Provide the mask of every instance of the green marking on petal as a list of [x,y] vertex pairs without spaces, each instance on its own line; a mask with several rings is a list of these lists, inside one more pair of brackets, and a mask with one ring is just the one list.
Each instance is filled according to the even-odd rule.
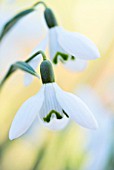
[[73,56],[71,56],[71,60],[75,60],[76,58]]
[[57,52],[53,59],[53,63],[56,64],[58,63],[58,57],[62,57],[59,59],[63,62],[68,60],[69,55],[64,53],[58,52]]
[[61,113],[56,112],[58,111],[52,110],[48,113],[50,114],[46,114],[48,115],[42,119],[46,122],[50,122],[50,121],[52,114],[55,114],[57,119],[62,119],[63,117],[59,114]]
[[64,114],[65,114],[67,118],[69,118],[68,114],[63,110],[62,110]]

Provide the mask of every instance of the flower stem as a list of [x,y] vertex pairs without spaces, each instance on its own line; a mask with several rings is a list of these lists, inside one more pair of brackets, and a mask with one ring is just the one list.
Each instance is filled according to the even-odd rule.
[[26,60],[24,61],[27,63],[37,56],[37,55],[41,54],[44,61],[45,60],[47,59],[45,53],[44,52],[40,50],[41,51],[39,51],[34,54],[29,58]]
[[45,142],[40,148],[40,150],[38,151],[36,160],[32,168],[32,170],[39,170],[40,169],[40,165],[43,160],[44,157],[47,151],[48,146],[48,142]]
[[42,1],[40,1],[36,3],[32,6],[34,7],[39,6],[37,5],[42,4],[46,9],[47,7],[47,5]]
[[[14,67],[15,65],[16,64],[12,64],[9,69],[5,76],[4,77],[0,82],[0,91],[7,78],[9,78],[10,74],[11,76],[12,74],[13,73],[18,69]],[[42,61],[47,60],[46,56],[44,52],[40,50],[41,51],[36,52],[36,53],[26,60],[25,59],[25,63],[28,63],[34,58],[38,55],[41,54],[43,59],[44,60]],[[18,61],[17,63],[19,63]],[[21,70],[23,70],[22,68]],[[24,62],[23,61],[23,63],[24,63]],[[37,76],[37,75],[36,74],[36,76]]]

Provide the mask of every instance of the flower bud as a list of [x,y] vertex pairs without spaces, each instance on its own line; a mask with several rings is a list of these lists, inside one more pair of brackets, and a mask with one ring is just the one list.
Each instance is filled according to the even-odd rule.
[[40,67],[40,71],[43,85],[44,84],[49,83],[51,83],[55,82],[55,79],[52,65],[50,61],[49,60],[45,60],[41,63]]
[[48,27],[50,28],[54,27],[58,25],[54,14],[52,10],[50,8],[46,8],[44,12],[44,16]]

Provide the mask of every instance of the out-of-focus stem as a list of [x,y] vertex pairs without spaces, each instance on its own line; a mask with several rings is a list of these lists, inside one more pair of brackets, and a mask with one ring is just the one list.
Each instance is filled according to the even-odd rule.
[[47,143],[43,143],[45,144],[40,148],[40,151],[38,151],[37,157],[32,169],[33,170],[39,170],[39,166],[45,154],[47,146]]

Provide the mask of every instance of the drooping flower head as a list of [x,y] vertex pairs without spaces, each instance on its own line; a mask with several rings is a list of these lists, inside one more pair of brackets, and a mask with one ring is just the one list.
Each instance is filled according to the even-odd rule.
[[[83,35],[79,33],[66,31],[65,29],[60,26],[58,26],[58,23],[55,16],[51,8],[46,7],[44,12],[44,16],[46,24],[48,28],[47,36],[45,38],[42,42],[43,44],[47,43],[48,45],[50,57],[54,64],[56,64],[59,62],[57,61],[62,61],[65,65],[66,67],[71,69],[74,71],[80,71],[84,69],[87,65],[87,61],[90,60],[92,60],[100,57],[99,51],[98,50],[96,46],[93,42]],[[39,45],[38,48],[39,50]]]
[[21,107],[16,114],[16,115],[11,126],[10,132],[9,133],[9,137],[11,140],[19,137],[25,133],[31,126],[34,121],[38,118],[42,124],[52,130],[59,130],[65,127],[67,124],[70,118],[72,119],[82,126],[86,128],[95,129],[97,128],[97,123],[93,115],[89,109],[83,101],[78,97],[68,92],[63,91],[60,87],[56,84],[53,70],[51,62],[44,57],[44,59],[40,66],[40,71],[43,85],[42,86],[39,92],[34,96],[29,98]]
[[[88,60],[92,60],[96,59],[100,57],[100,54],[97,47],[96,46],[92,41],[83,35],[79,33],[75,32],[74,33],[72,32],[66,31],[63,27],[59,26],[55,16],[52,10],[46,6],[45,10],[44,11],[44,18],[48,29],[47,30],[47,35],[41,42],[33,51],[34,52],[38,51],[39,50],[46,50],[46,47],[48,47],[49,54],[51,61],[55,64],[57,64],[60,60],[64,65],[65,67],[73,71],[82,71],[86,68],[88,61]],[[34,62],[31,61],[29,64],[35,69],[37,66],[39,62],[40,61],[36,58]],[[25,79],[25,85],[29,85],[31,83],[31,79],[30,76]]]

